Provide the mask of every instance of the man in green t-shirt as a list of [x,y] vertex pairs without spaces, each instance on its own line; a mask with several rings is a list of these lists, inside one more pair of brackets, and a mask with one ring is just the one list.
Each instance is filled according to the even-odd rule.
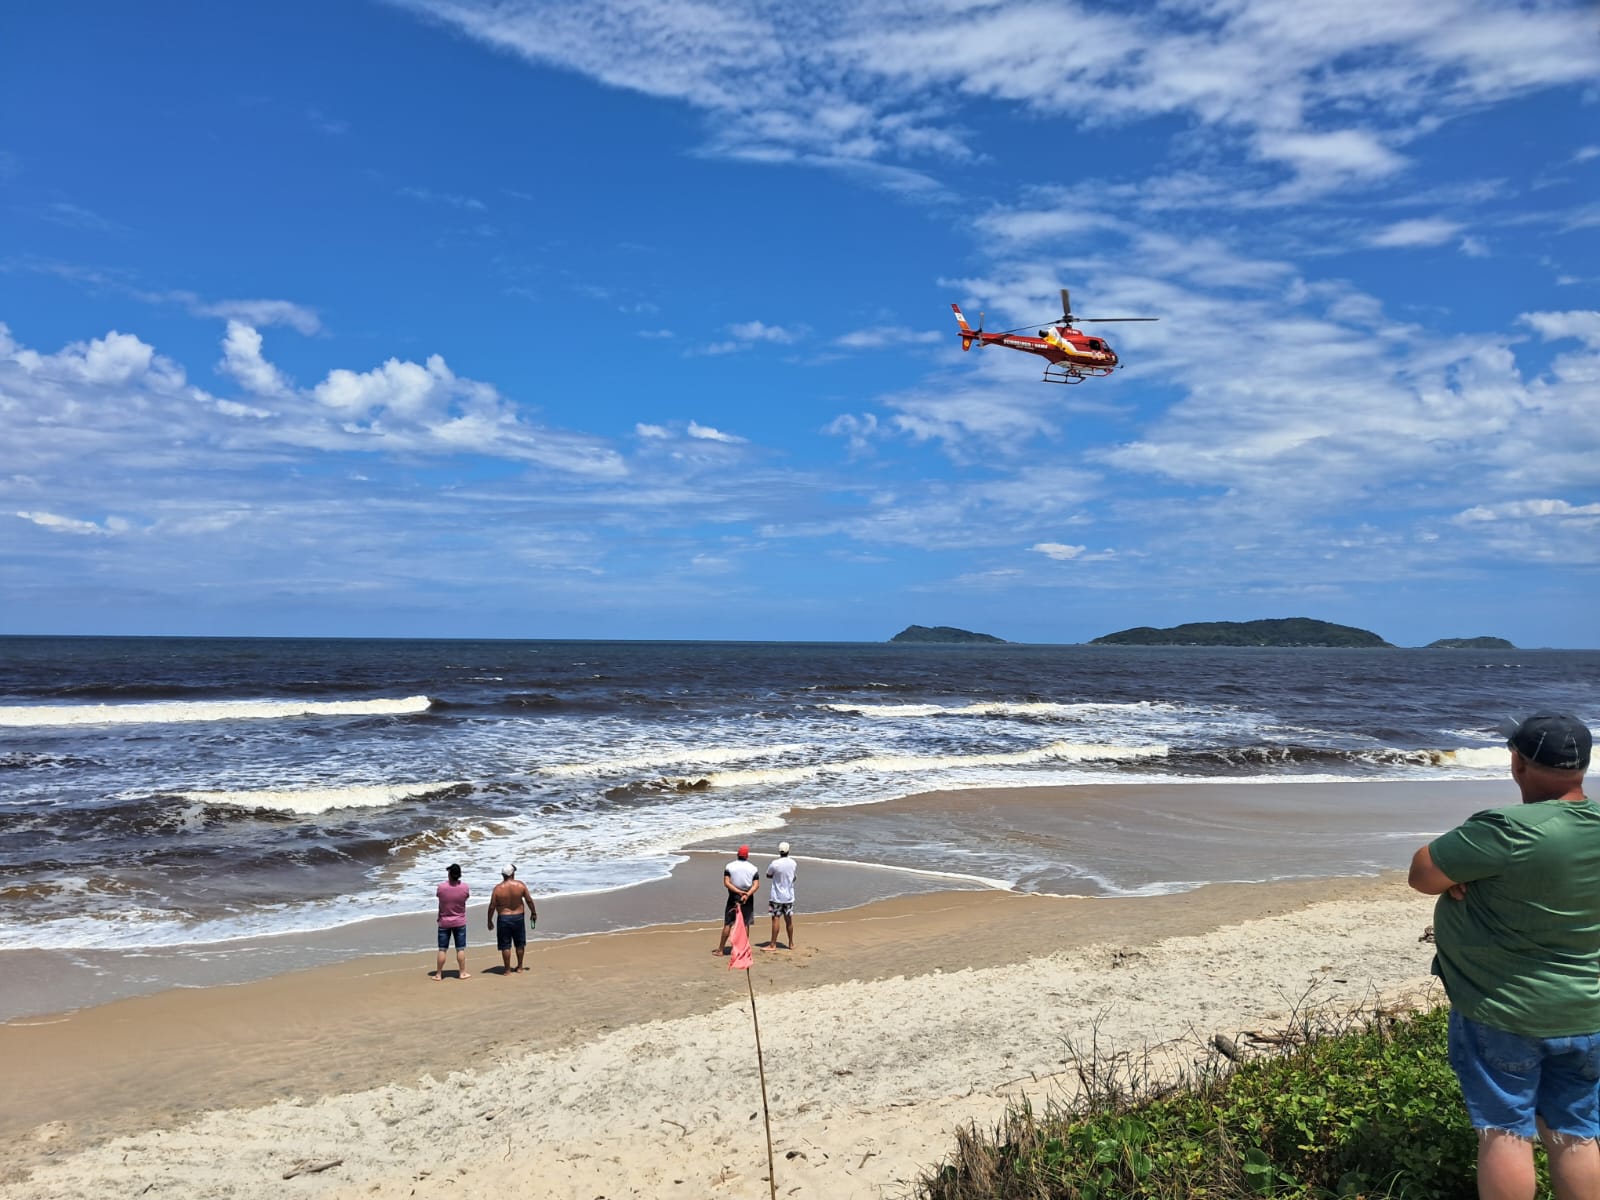
[[1589,729],[1572,715],[1543,712],[1504,727],[1511,753],[1511,775],[1522,796],[1522,804],[1484,811],[1417,851],[1410,866],[1410,885],[1438,898],[1433,915],[1437,953],[1434,965],[1450,999],[1449,1056],[1479,1141],[1478,1190],[1483,1200],[1533,1200],[1536,1185],[1532,1149],[1536,1135],[1547,1149],[1552,1184],[1559,1200],[1600,1198],[1600,895],[1600,807],[1587,800],[1582,785],[1593,745]]

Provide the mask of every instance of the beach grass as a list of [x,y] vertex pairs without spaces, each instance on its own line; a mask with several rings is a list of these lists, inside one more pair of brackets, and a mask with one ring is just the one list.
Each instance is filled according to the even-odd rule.
[[1408,1200],[1464,1200],[1475,1195],[1476,1142],[1446,1057],[1446,1009],[1400,1013],[1376,1006],[1342,1014],[1301,1013],[1270,1047],[1230,1060],[1213,1044],[1178,1078],[1149,1067],[1149,1059],[1078,1054],[1078,1094],[1039,1113],[1028,1103],[1011,1108],[993,1129],[960,1129],[952,1158],[916,1180],[916,1200],[1080,1200],[1278,1197],[1404,1197]]

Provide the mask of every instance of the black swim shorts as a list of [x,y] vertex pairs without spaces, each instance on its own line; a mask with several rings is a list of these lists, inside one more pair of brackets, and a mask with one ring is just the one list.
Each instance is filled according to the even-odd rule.
[[526,928],[524,915],[520,913],[510,915],[501,913],[497,915],[496,930],[498,950],[504,951],[514,947],[520,949],[526,946]]

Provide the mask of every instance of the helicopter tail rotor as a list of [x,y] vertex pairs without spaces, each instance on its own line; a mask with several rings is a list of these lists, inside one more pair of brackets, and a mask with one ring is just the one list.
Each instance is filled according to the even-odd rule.
[[958,305],[953,302],[951,306],[959,326],[963,352],[969,351],[974,341],[982,332],[982,318],[980,314],[980,324],[978,330],[973,330],[969,325]]

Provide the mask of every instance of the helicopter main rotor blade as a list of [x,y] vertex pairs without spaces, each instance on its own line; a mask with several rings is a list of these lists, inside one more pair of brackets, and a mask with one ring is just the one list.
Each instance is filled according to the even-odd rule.
[[1161,318],[1147,317],[1136,317],[1132,318],[1073,318],[1079,323],[1134,322],[1150,322],[1159,321]]
[[1063,323],[1070,324],[1072,317],[1070,303],[1069,289],[1063,286],[1060,291],[1062,306]]

